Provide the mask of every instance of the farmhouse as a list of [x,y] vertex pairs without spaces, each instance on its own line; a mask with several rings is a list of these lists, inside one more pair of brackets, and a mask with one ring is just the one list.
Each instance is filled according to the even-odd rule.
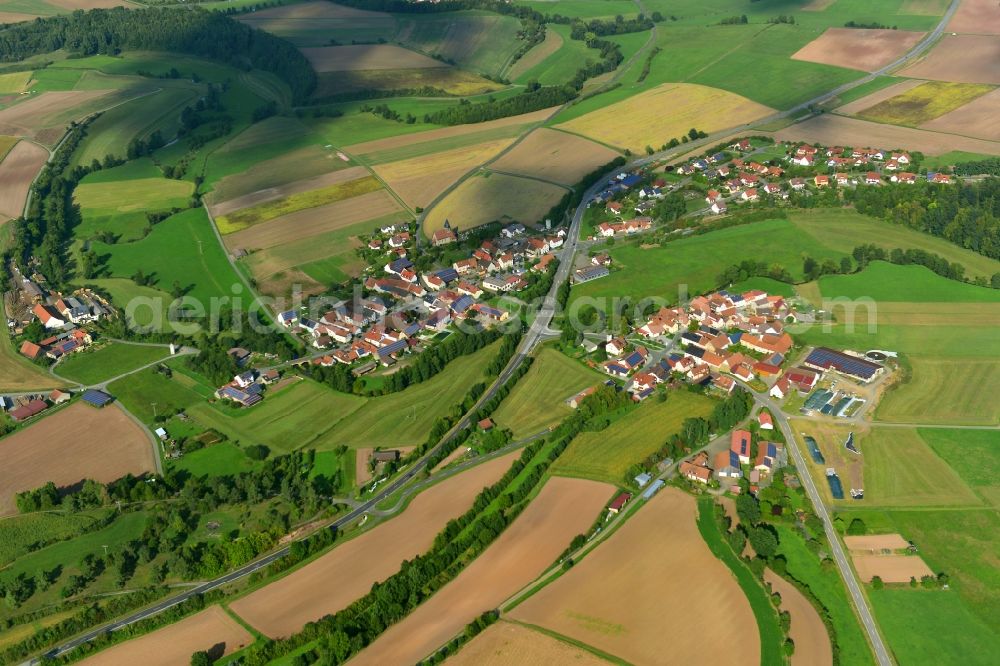
[[432,235],[432,244],[435,246],[440,246],[456,242],[457,239],[455,234],[449,227],[435,231]]
[[17,422],[22,422],[37,415],[48,408],[48,404],[39,399],[35,398],[22,405],[12,409],[9,412],[10,417]]
[[597,388],[596,386],[591,386],[581,391],[568,399],[566,402],[569,407],[576,409],[582,402],[585,398],[596,392]]
[[697,465],[689,461],[682,461],[679,466],[679,474],[688,480],[708,484],[711,480],[712,471],[710,467]]
[[67,321],[63,319],[52,307],[40,304],[36,304],[32,310],[33,313],[43,325],[47,329],[57,329],[62,328],[66,325]]
[[759,426],[761,430],[774,430],[773,420],[771,416],[768,412],[762,410],[758,414],[758,420]]
[[617,496],[608,507],[608,513],[612,515],[618,514],[631,498],[631,493],[623,492]]
[[714,460],[716,473],[719,478],[741,478],[743,474],[738,455],[733,450],[722,450],[717,453]]

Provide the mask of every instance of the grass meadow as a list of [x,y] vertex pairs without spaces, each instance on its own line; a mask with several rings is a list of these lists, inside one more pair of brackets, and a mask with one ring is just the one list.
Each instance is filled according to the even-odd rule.
[[629,468],[657,450],[670,436],[678,431],[684,419],[709,415],[715,402],[707,397],[685,391],[675,391],[670,393],[666,402],[660,402],[655,397],[648,400],[635,410],[613,422],[608,428],[598,432],[584,432],[574,439],[552,467],[553,474],[586,478],[618,484],[623,483],[625,475]]
[[67,379],[86,385],[96,384],[165,358],[169,356],[169,352],[166,348],[116,343],[112,342],[97,349],[78,352],[68,357],[57,366],[56,372]]
[[566,356],[557,350],[546,347],[539,352],[527,374],[519,382],[493,415],[494,420],[500,427],[510,428],[516,438],[529,436],[557,423],[570,413],[570,409],[564,401],[585,388],[596,385],[606,379],[603,375]]
[[1000,509],[1000,432],[993,430],[967,430],[936,428],[922,428],[917,431],[921,439],[929,445],[937,455],[949,464],[968,485],[986,502],[995,508]]

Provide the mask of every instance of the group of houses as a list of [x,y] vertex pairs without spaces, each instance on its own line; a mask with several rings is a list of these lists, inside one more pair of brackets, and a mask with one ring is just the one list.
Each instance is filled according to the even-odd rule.
[[[810,187],[820,189],[836,185],[840,187],[876,186],[888,183],[915,184],[919,175],[906,169],[913,167],[913,159],[908,153],[869,148],[820,147],[807,144],[781,144],[787,152],[783,159],[791,166],[814,170],[814,175],[785,178],[786,173],[783,167],[737,158],[727,161],[727,153],[718,153],[710,158],[695,160],[677,167],[677,173],[686,174],[701,173],[712,187],[706,193],[705,200],[715,214],[728,213],[728,203],[753,202],[764,196],[787,198],[790,192],[801,192]],[[731,145],[729,149],[741,153],[748,153],[754,150],[749,140],[743,139]],[[946,184],[952,181],[947,174],[930,172],[925,177],[929,182]]]
[[[754,486],[787,464],[787,455],[782,444],[761,439],[756,444],[756,453],[751,432],[744,429],[737,429],[730,434],[730,446],[717,452],[712,460],[707,452],[701,451],[691,458],[683,461],[679,464],[678,471],[681,476],[691,481],[708,485],[714,479],[722,484],[746,477],[754,490]],[[773,421],[768,413],[762,411],[757,415],[761,431],[773,430]],[[739,485],[733,486],[738,491]]]
[[[69,402],[73,397],[71,393],[60,389],[55,389],[48,393],[25,394],[16,396],[0,396],[0,412],[5,412],[14,422],[19,424],[29,420],[51,408]],[[88,389],[81,394],[81,400],[94,407],[101,408],[113,400],[112,396],[103,391],[95,389]]]
[[690,383],[706,385],[728,394],[736,387],[735,378],[745,381],[778,376],[793,343],[791,336],[785,331],[785,321],[796,318],[794,310],[782,296],[770,295],[758,289],[740,293],[718,292],[695,298],[685,307],[663,307],[634,332],[640,336],[654,341],[676,336],[680,345],[679,351],[670,354],[650,366],[643,367],[646,357],[645,347],[629,348],[621,337],[607,343],[605,350],[615,358],[604,363],[603,368],[609,374],[623,379],[634,373],[629,389],[638,400],[648,397],[657,385],[677,376]]
[[83,327],[108,315],[112,310],[105,300],[87,289],[81,289],[70,295],[63,295],[57,292],[49,292],[41,286],[41,280],[29,278],[20,278],[16,297],[23,306],[23,317],[10,323],[14,334],[22,333],[24,327],[37,320],[49,335],[37,342],[24,340],[19,349],[20,353],[32,361],[45,358],[55,361],[65,356],[84,349],[94,342],[90,332]]
[[251,369],[242,372],[233,377],[232,381],[218,388],[215,393],[216,398],[228,401],[241,407],[250,407],[263,401],[266,387],[278,381],[280,374],[277,370],[271,369],[261,372]]

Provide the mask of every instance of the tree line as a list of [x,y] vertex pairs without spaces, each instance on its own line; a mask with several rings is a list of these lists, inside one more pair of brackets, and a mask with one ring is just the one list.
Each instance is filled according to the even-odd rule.
[[176,52],[220,61],[243,70],[254,68],[271,72],[290,86],[295,101],[303,101],[316,87],[317,75],[304,55],[287,41],[248,26],[220,13],[194,8],[149,8],[139,12],[116,6],[112,9],[98,9],[14,24],[0,30],[0,61],[11,62],[62,49],[75,55],[116,54],[126,50],[144,50]]

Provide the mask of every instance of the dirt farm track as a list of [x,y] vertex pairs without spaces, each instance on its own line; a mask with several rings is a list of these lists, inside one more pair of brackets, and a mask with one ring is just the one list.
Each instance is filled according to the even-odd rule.
[[17,492],[39,487],[52,480],[58,486],[68,486],[86,479],[109,483],[130,473],[137,475],[154,470],[153,452],[147,435],[115,403],[99,410],[80,401],[1,440],[0,447],[0,516],[16,513],[15,496]]
[[255,628],[271,637],[287,636],[300,630],[308,622],[336,612],[367,593],[374,583],[386,579],[398,570],[402,561],[428,549],[437,533],[451,520],[465,511],[479,492],[504,474],[518,454],[513,453],[477,466],[430,488],[415,497],[400,518],[379,526],[345,543],[293,573],[231,604],[231,609]]
[[[598,546],[567,573],[513,609],[510,618],[547,629],[635,664],[756,664],[761,649],[756,620],[747,600],[728,568],[711,553],[696,526],[696,499],[674,488],[664,488],[610,538]],[[739,658],[732,650],[739,645]]]

